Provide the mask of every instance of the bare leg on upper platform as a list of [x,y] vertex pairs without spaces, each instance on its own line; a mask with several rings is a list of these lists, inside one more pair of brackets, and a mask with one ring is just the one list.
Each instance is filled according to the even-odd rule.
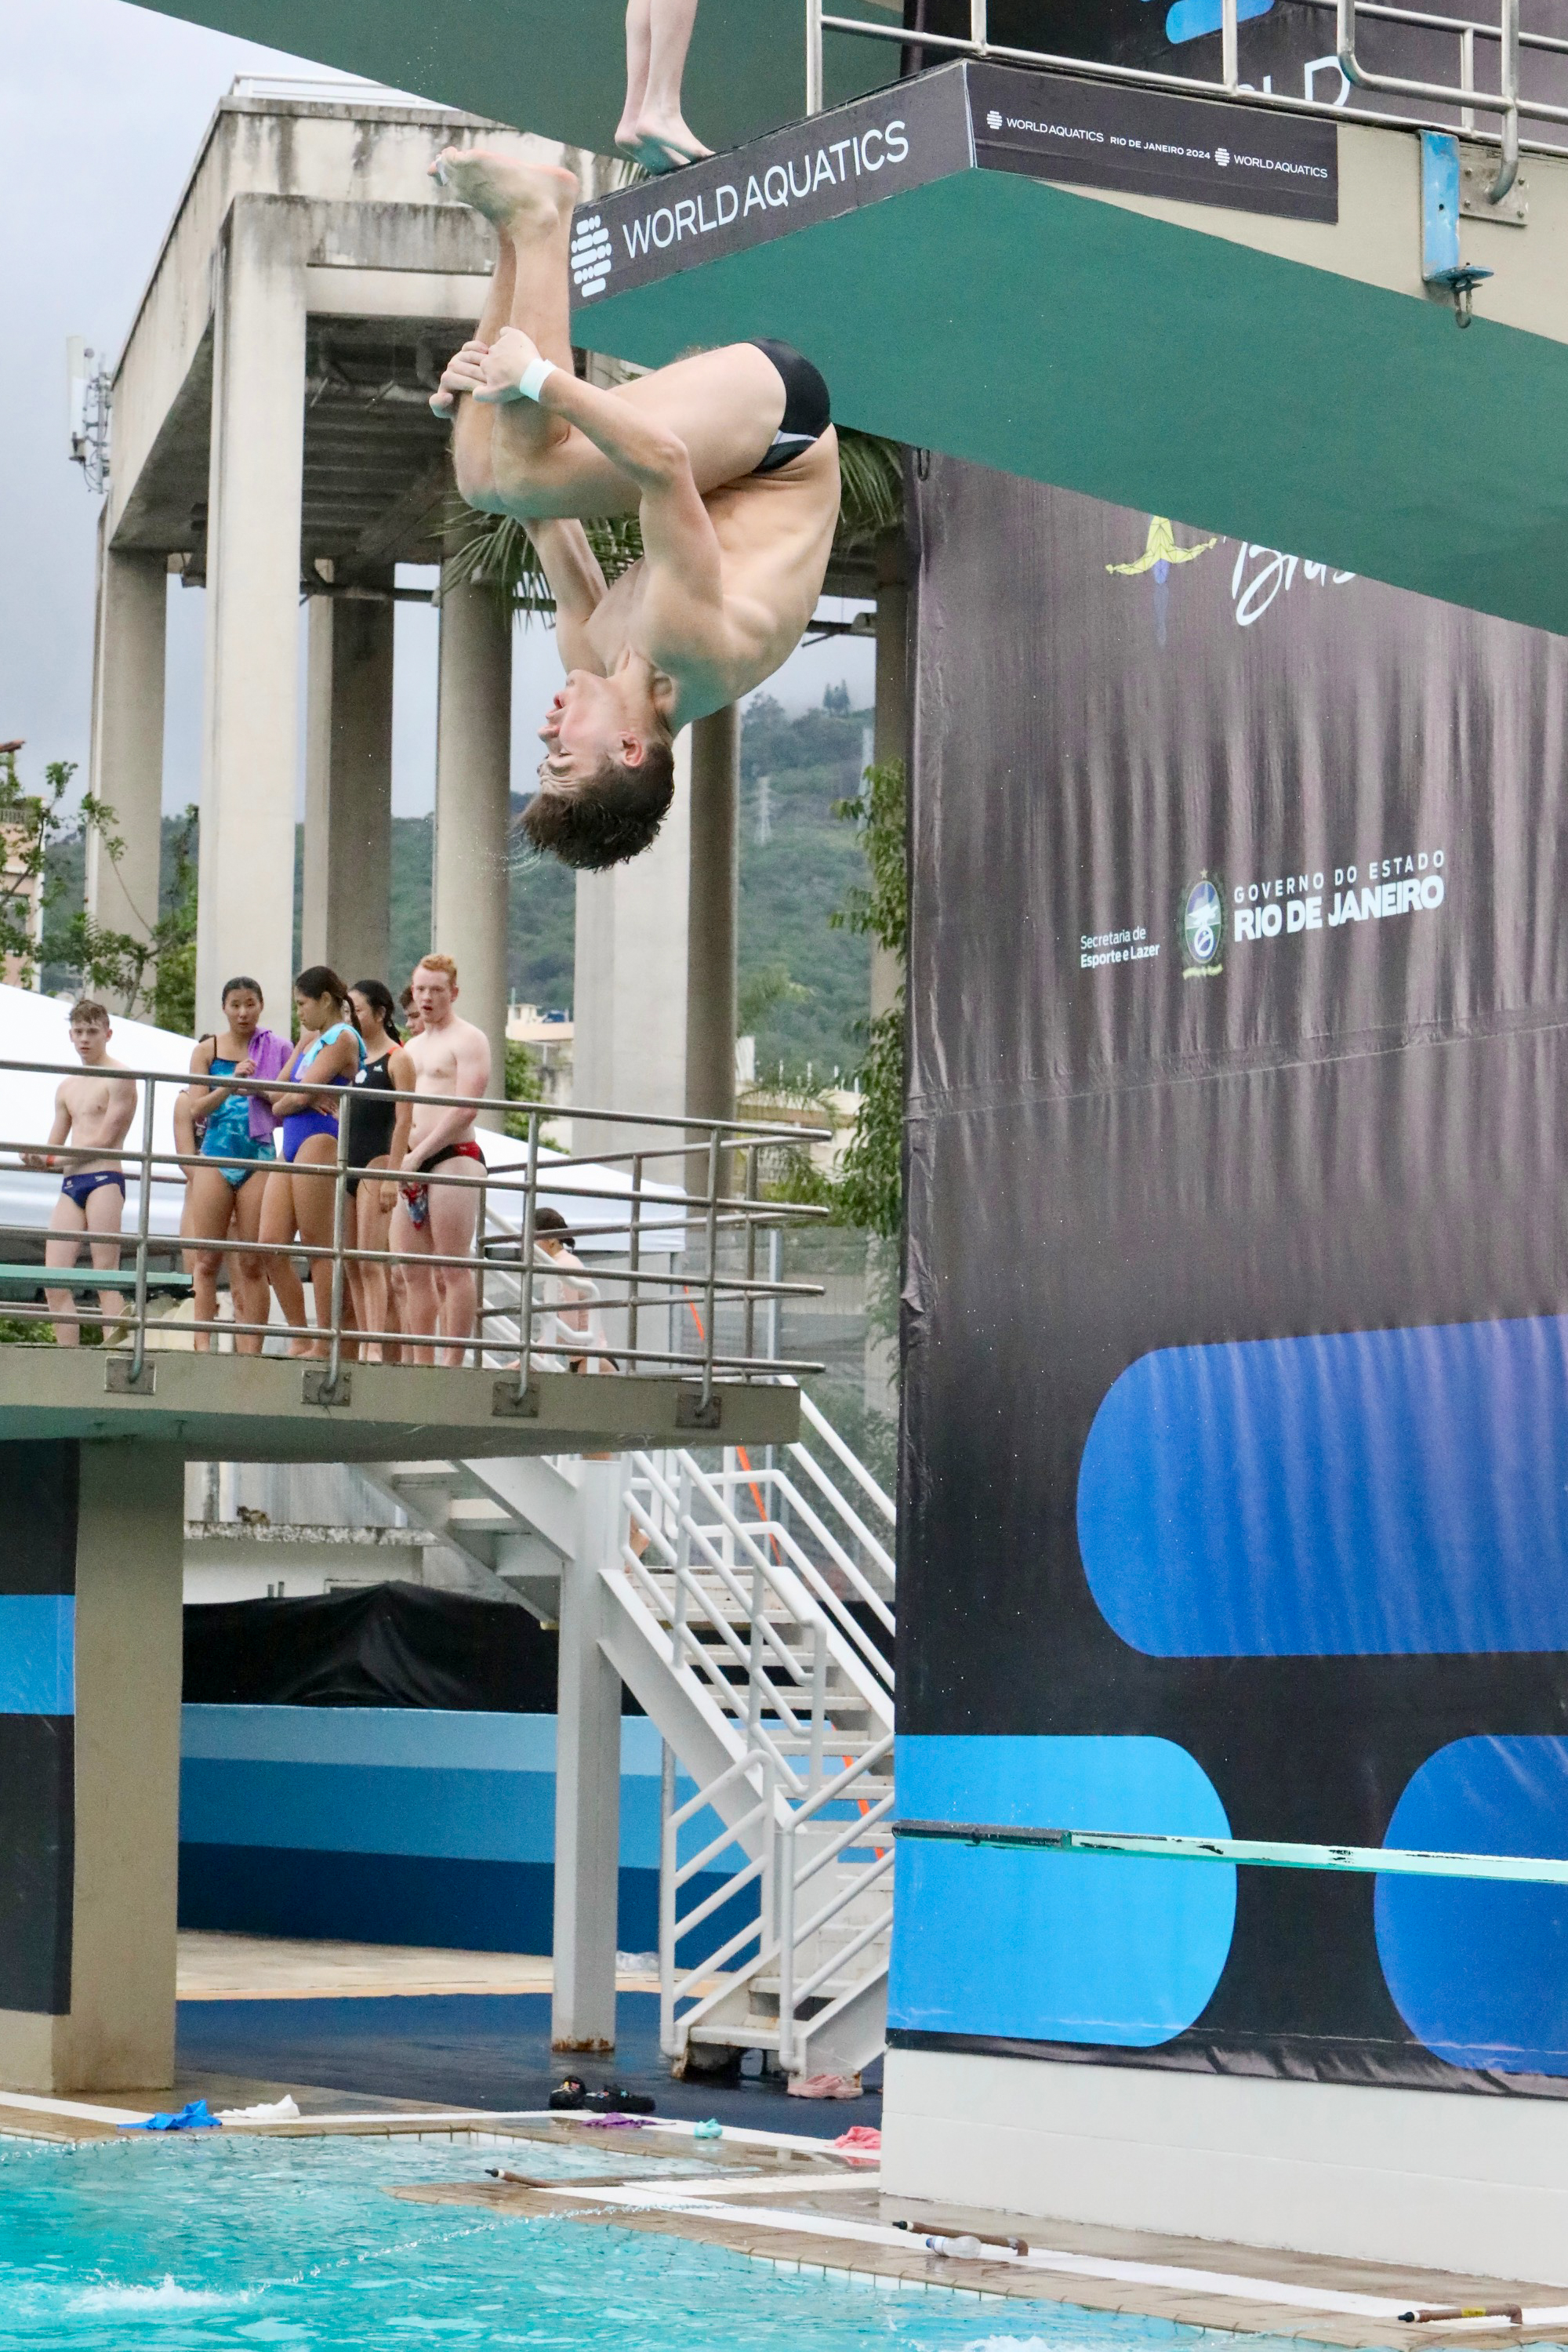
[[628,0],[626,23],[627,82],[625,106],[615,145],[653,173],[668,172],[711,153],[685,123],[680,93],[685,64],[696,15],[697,0]]

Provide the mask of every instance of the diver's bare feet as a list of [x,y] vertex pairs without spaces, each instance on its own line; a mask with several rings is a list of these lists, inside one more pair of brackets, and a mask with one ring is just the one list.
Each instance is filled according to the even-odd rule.
[[530,223],[552,228],[575,203],[580,190],[574,175],[563,168],[528,163],[496,150],[447,148],[430,172],[460,200],[481,213],[499,228],[509,231]]
[[624,139],[618,131],[616,143],[652,173],[665,173],[710,156],[713,152],[697,138],[679,113],[655,115],[645,110],[629,127]]

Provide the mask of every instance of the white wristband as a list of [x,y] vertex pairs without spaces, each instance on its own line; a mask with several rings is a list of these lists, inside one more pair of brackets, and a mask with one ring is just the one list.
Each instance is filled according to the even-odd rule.
[[516,388],[518,397],[538,402],[542,386],[549,376],[557,371],[556,364],[542,357],[538,357],[529,365],[521,376]]

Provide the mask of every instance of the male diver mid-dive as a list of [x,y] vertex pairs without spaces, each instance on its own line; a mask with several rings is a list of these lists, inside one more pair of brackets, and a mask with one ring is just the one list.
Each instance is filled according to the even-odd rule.
[[[568,674],[543,726],[540,788],[522,818],[529,838],[575,867],[603,868],[635,856],[651,842],[673,796],[673,740],[679,728],[735,700],[772,675],[805,635],[821,591],[840,502],[837,451],[825,382],[807,360],[780,342],[746,341],[686,358],[608,392],[577,379],[573,367],[568,242],[577,184],[571,173],[486,149],[447,150],[433,170],[445,185],[491,220],[500,234],[500,257],[475,336],[449,362],[431,405],[453,418],[457,486],[469,506],[523,521],[555,598],[558,645]],[[586,519],[636,514],[640,518],[644,555],[608,585],[582,526]]]

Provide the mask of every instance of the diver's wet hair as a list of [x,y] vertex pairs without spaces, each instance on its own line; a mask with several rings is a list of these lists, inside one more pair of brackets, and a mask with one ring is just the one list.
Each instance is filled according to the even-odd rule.
[[672,747],[659,737],[647,741],[641,761],[634,766],[608,757],[593,778],[570,792],[542,788],[529,803],[521,817],[522,830],[532,845],[578,870],[602,871],[637,856],[652,843],[673,800],[674,763]]

